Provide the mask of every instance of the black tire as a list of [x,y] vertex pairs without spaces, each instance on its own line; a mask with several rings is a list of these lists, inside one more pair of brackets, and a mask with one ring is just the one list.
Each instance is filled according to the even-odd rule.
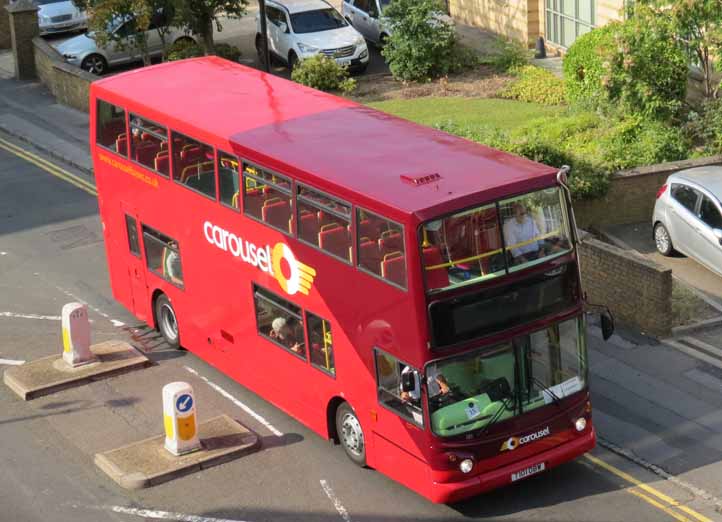
[[180,339],[177,318],[171,302],[165,294],[160,294],[156,300],[155,305],[155,314],[157,326],[159,331],[167,343],[174,348],[180,348]]
[[347,455],[352,462],[361,467],[365,467],[366,463],[365,438],[359,421],[354,411],[348,403],[344,402],[338,408],[336,412],[336,428],[339,440]]
[[389,37],[386,33],[382,33],[379,38],[379,40],[377,46],[379,49],[383,49],[386,45]]
[[108,66],[106,59],[102,56],[98,54],[91,54],[84,58],[80,65],[81,69],[82,69],[92,74],[101,75],[107,72]]
[[298,64],[299,60],[295,52],[291,51],[289,54],[288,59],[288,66],[291,72],[293,71],[297,64]]
[[654,239],[657,250],[662,256],[670,256],[674,254],[674,249],[671,237],[667,229],[662,223],[658,222],[654,228]]
[[192,38],[188,36],[181,36],[173,42],[173,46],[175,46],[180,44],[191,45],[197,45],[197,42]]

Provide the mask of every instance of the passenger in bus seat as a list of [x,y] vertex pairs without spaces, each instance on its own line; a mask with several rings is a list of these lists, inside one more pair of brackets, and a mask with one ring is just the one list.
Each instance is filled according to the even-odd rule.
[[[537,259],[545,255],[542,241],[533,241],[533,239],[540,236],[539,230],[535,222],[530,216],[525,205],[519,202],[514,202],[512,206],[514,217],[506,220],[504,224],[504,236],[509,249],[511,252],[513,264],[518,264]],[[515,245],[521,245],[516,248]]]
[[180,256],[178,252],[178,243],[175,241],[171,241],[164,260],[164,271],[166,276],[170,278],[172,282],[182,285],[183,283],[183,277]]
[[299,323],[294,323],[292,326],[285,317],[277,317],[272,321],[269,336],[295,353],[303,355],[305,353],[304,346],[303,333]]

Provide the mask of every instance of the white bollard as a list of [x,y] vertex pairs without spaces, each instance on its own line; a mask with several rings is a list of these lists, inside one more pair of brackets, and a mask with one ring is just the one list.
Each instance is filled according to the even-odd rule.
[[68,303],[63,306],[62,311],[62,329],[63,351],[63,359],[69,366],[76,367],[96,361],[96,358],[90,349],[90,329],[87,306],[79,303]]
[[174,382],[163,386],[163,405],[165,436],[165,448],[174,455],[178,456],[198,450],[201,446],[198,434],[195,402],[192,387],[186,382]]

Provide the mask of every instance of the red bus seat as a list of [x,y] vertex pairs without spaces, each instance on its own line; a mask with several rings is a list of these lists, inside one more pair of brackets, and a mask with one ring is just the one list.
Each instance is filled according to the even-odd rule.
[[283,230],[287,229],[290,216],[290,207],[288,202],[272,198],[276,201],[267,200],[269,201],[264,202],[262,209],[261,209],[263,221],[276,228]]
[[104,144],[112,144],[114,139],[116,140],[121,137],[125,135],[125,119],[109,120],[104,126],[101,132],[100,142]]
[[169,161],[168,150],[157,153],[155,160],[155,170],[167,176],[169,175]]
[[302,213],[300,219],[300,225],[298,231],[298,237],[303,240],[315,245],[318,245],[319,237],[319,229],[320,227],[317,214],[313,212],[307,211]]
[[153,166],[155,157],[159,149],[159,144],[151,142],[144,142],[135,147],[135,160],[140,163],[147,166]]
[[257,218],[261,217],[261,210],[266,200],[266,191],[263,187],[259,189],[255,188],[253,189],[246,189],[244,201],[244,212]]
[[348,248],[350,243],[347,229],[343,226],[335,222],[330,224],[322,225],[318,234],[318,244],[321,249],[331,253],[341,258],[350,260]]
[[406,287],[406,274],[405,257],[399,250],[385,255],[381,264],[382,277],[401,286]]
[[202,152],[200,147],[196,145],[185,145],[181,151],[180,155],[181,159],[184,163],[188,163],[199,160],[202,156]]
[[381,256],[377,242],[366,237],[362,237],[359,246],[359,263],[366,269],[380,276],[381,274]]
[[[445,266],[431,270],[425,269],[425,274],[427,289],[444,288],[449,285],[448,269]],[[429,267],[442,264],[444,263],[439,247],[435,245],[432,245],[423,249],[423,261],[424,267]]]
[[125,134],[121,134],[116,140],[116,145],[115,143],[116,151],[117,152],[125,156],[127,156],[127,138]]
[[380,252],[383,255],[393,252],[403,250],[403,242],[401,234],[397,231],[386,231],[381,234],[381,237],[378,242]]

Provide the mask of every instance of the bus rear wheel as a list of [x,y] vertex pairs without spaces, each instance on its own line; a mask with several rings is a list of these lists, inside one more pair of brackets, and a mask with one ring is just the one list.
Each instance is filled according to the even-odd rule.
[[172,348],[180,348],[180,341],[177,318],[173,307],[169,299],[165,294],[161,294],[157,299],[155,305],[155,315],[159,331],[165,340]]
[[366,467],[365,437],[361,425],[355,413],[349,404],[345,402],[338,407],[336,414],[336,428],[339,440],[349,458],[356,464],[361,467]]

